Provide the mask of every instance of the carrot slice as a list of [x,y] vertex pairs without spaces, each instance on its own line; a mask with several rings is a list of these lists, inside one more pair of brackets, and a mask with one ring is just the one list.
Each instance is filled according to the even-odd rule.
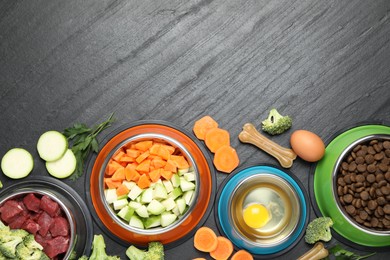
[[141,141],[136,143],[135,146],[136,149],[144,152],[148,150],[153,145],[153,141],[148,140],[146,141]]
[[125,154],[118,160],[121,162],[134,162],[135,160],[135,159]]
[[141,172],[145,172],[145,173],[150,171],[150,164],[151,160],[148,159],[143,161],[136,167],[136,170]]
[[119,162],[121,158],[125,153],[121,150],[118,151],[114,154],[112,158],[114,159],[112,160]]
[[175,147],[174,147],[170,145],[165,145],[167,144],[163,145],[169,152],[171,154],[173,154],[175,151],[176,150]]
[[110,176],[114,174],[116,170],[117,170],[122,167],[123,167],[122,165],[115,161],[111,160],[108,165],[107,167],[106,174]]
[[154,158],[151,163],[157,170],[157,168],[161,168],[166,167],[164,166],[168,163],[164,160],[163,161],[160,157],[158,158]]
[[213,162],[218,171],[219,171],[227,173],[231,173],[239,164],[239,158],[237,154],[235,149],[227,145],[223,145],[225,146],[222,146],[215,152]]
[[204,116],[195,122],[193,129],[194,134],[195,134],[198,139],[203,140],[205,139],[206,132],[207,132],[211,129],[216,128],[218,127],[218,123],[212,118],[209,116]]
[[142,174],[139,179],[137,183],[138,187],[142,189],[146,189],[146,188],[150,187],[151,182],[150,182],[149,178],[146,174]]
[[156,182],[160,179],[161,175],[161,170],[159,169],[155,169],[157,170],[154,170],[150,172],[149,171],[149,176],[152,181],[152,182]]
[[185,169],[189,168],[189,165],[185,157],[181,155],[171,155],[170,158],[173,162],[174,161],[177,167],[177,168],[181,169]]
[[139,164],[147,158],[148,158],[149,154],[149,151],[146,151],[140,155],[136,158],[136,162],[139,163]]
[[171,171],[163,170],[161,171],[161,175],[164,179],[169,180],[172,178],[173,173]]
[[120,168],[112,175],[111,179],[114,181],[121,181],[125,180],[126,176],[125,178],[125,168],[123,167],[121,168]]
[[167,147],[163,146],[160,146],[158,153],[158,154],[162,159],[167,160],[169,159],[171,155]]
[[121,184],[118,188],[117,186],[116,192],[117,196],[120,196],[125,195],[129,193],[129,189],[123,184]]
[[112,189],[119,187],[121,184],[121,182],[119,181],[114,181],[110,178],[104,178],[104,183],[106,184],[107,188]]
[[213,128],[208,131],[205,136],[205,143],[208,148],[211,152],[215,153],[217,149],[224,145],[229,145],[230,147],[230,137],[229,132],[223,129],[219,128]]
[[194,247],[198,250],[204,252],[210,252],[214,251],[217,247],[218,243],[217,237],[214,231],[211,229],[207,227],[200,227],[196,232],[194,236]]
[[140,151],[132,149],[127,149],[126,152],[127,155],[133,158],[137,158],[141,153]]
[[153,144],[149,149],[150,154],[153,155],[158,155],[159,150],[161,146],[161,144]]
[[218,241],[216,249],[210,252],[210,256],[215,259],[220,260],[227,260],[233,252],[233,246],[232,242],[228,239],[224,237],[218,235],[217,240]]
[[176,173],[177,171],[177,167],[175,161],[174,161],[170,159],[166,162],[166,163],[164,167],[164,171],[165,170],[169,171],[174,172]]
[[253,256],[248,252],[244,250],[240,250],[238,251],[232,256],[231,260],[253,260]]

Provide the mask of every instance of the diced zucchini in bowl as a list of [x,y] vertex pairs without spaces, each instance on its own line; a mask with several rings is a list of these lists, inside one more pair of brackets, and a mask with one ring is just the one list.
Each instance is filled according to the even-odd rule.
[[137,228],[144,229],[144,225],[141,219],[135,215],[134,215],[132,216],[131,217],[129,223],[130,226]]
[[148,210],[147,209],[145,205],[142,205],[142,206],[136,209],[135,211],[140,217],[144,218],[148,218],[149,216]]
[[105,195],[106,201],[110,204],[114,203],[113,202],[117,200],[117,198],[116,189],[106,189],[105,191]]
[[126,198],[122,199],[120,199],[113,202],[113,206],[115,210],[119,210],[123,208],[128,205],[128,202]]
[[131,217],[132,217],[134,213],[134,209],[127,205],[128,206],[123,207],[117,214],[117,215],[126,221],[129,222]]
[[144,221],[144,224],[145,228],[149,229],[150,228],[157,227],[161,225],[161,215],[156,215],[158,216],[151,216]]
[[168,226],[174,222],[177,218],[177,216],[175,214],[167,212],[165,212],[161,214],[161,226],[164,227]]
[[147,207],[147,211],[154,215],[159,215],[165,211],[166,209],[164,205],[158,201],[154,199],[149,203],[149,205]]
[[128,195],[128,196],[131,200],[135,200],[142,192],[143,190],[136,185],[134,186],[133,186]]

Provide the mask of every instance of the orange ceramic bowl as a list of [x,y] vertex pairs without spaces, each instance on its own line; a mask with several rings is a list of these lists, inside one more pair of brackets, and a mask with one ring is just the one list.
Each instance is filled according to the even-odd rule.
[[[216,187],[214,170],[208,154],[202,146],[200,142],[183,130],[161,121],[142,121],[126,126],[125,126],[111,134],[106,140],[97,156],[90,159],[86,183],[87,196],[92,213],[98,225],[116,240],[127,245],[130,243],[145,246],[150,242],[155,241],[161,241],[165,246],[179,243],[190,237],[196,231],[196,227],[201,226],[207,218],[211,210],[214,200]],[[121,223],[119,219],[114,217],[102,195],[103,179],[104,169],[108,158],[122,145],[138,135],[154,135],[165,136],[170,139],[174,140],[182,145],[190,155],[197,169],[198,176],[197,195],[188,213],[174,226],[163,231],[153,232],[153,230],[137,231],[128,228]]]

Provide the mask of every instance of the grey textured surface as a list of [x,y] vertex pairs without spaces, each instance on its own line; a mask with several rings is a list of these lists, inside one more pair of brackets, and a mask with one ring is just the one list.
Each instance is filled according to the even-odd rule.
[[[326,140],[340,130],[363,121],[389,121],[390,109],[390,1],[301,1],[223,0],[181,1],[174,0],[158,1],[153,0],[137,1],[104,0],[66,1],[25,1],[1,0],[0,5],[0,125],[0,157],[11,147],[25,147],[35,156],[33,176],[47,175],[42,161],[38,157],[34,146],[40,134],[49,129],[61,130],[77,122],[93,125],[103,120],[109,113],[114,112],[117,119],[116,126],[142,119],[162,119],[190,131],[195,120],[207,114],[215,118],[222,128],[230,130],[232,144],[239,154],[242,166],[258,163],[276,163],[272,158],[252,146],[241,144],[237,138],[243,124],[251,121],[258,127],[270,108],[275,107],[282,113],[291,115],[294,120],[293,128],[286,133],[272,139],[284,146],[289,146],[289,136],[294,130],[305,129],[313,131]],[[190,259],[197,256],[208,256],[195,250],[192,245],[193,241],[189,240],[177,247],[166,251],[166,259]],[[290,170],[307,186],[310,165],[298,159]],[[294,259],[310,248],[301,240],[297,246],[279,259]],[[108,238],[108,253],[121,255],[125,259],[124,248]],[[65,180],[80,193],[84,195],[84,183]],[[213,217],[204,224],[217,231]],[[390,254],[380,253],[372,259],[386,259]],[[218,186],[226,176],[217,172]],[[15,183],[1,175],[4,185]],[[101,231],[95,226],[96,234]]]

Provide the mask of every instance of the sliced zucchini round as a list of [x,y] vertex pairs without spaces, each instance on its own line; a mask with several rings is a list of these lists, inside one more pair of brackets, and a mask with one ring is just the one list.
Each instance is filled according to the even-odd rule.
[[51,162],[46,162],[46,168],[50,175],[60,179],[69,177],[75,170],[76,168],[77,161],[75,156],[71,150],[67,149],[64,155],[59,160]]
[[55,161],[61,158],[65,153],[68,148],[68,142],[66,137],[61,133],[57,131],[51,130],[53,131],[48,131],[42,134],[38,140],[37,146],[37,150],[41,158],[46,161],[49,162]]
[[32,170],[34,165],[34,161],[32,155],[26,150],[22,148],[13,148],[6,153],[3,157],[1,161],[1,168],[4,174],[10,178],[14,179],[18,179],[23,178],[30,174]]

